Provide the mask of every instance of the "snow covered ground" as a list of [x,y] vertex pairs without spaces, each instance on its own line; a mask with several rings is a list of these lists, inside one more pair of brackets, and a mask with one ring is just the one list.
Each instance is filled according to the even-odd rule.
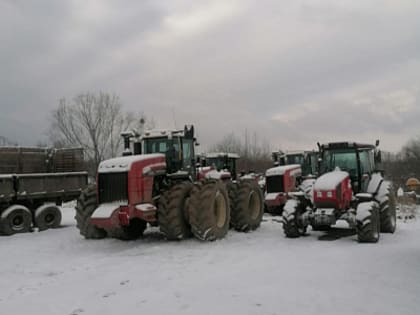
[[329,234],[310,231],[308,236],[298,239],[285,239],[280,224],[275,217],[266,216],[260,230],[247,234],[230,231],[226,239],[206,244],[193,239],[180,242],[166,242],[156,230],[150,230],[143,239],[127,242],[112,239],[98,240],[83,240],[75,226],[73,209],[66,207],[63,211],[63,227],[59,229],[0,238],[1,261],[0,276],[0,314],[31,314],[54,315],[87,314],[268,314],[420,314],[420,220],[399,221],[398,231],[394,235],[382,234],[379,244],[357,244],[355,235],[350,235],[346,229],[338,228]]

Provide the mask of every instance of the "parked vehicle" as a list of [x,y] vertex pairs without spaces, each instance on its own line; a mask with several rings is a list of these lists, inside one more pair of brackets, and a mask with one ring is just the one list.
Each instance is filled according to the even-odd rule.
[[321,158],[320,171],[321,176],[315,180],[311,191],[302,190],[293,194],[294,198],[287,201],[283,213],[283,227],[286,237],[298,237],[306,233],[307,228],[310,224],[313,230],[327,230],[339,220],[346,220],[351,227],[356,229],[359,242],[378,242],[381,233],[393,233],[396,228],[396,213],[395,194],[391,182],[384,179],[383,174],[378,165],[381,161],[381,155],[378,149],[379,141],[374,145],[350,142],[341,142],[319,145]]
[[0,233],[4,235],[27,232],[36,227],[41,231],[46,229],[59,227],[61,222],[61,214],[59,206],[64,202],[77,199],[84,188],[86,188],[88,179],[87,172],[83,171],[83,149],[70,149],[29,148],[21,147],[0,147]]
[[[76,221],[81,234],[86,238],[102,238],[107,236],[123,239],[134,239],[141,236],[149,223],[157,225],[168,240],[180,240],[194,235],[197,239],[209,241],[223,238],[231,225],[242,231],[254,230],[260,225],[263,209],[262,195],[254,192],[254,186],[246,184],[233,195],[224,180],[212,178],[200,180],[196,178],[202,178],[196,165],[194,148],[196,144],[193,126],[186,126],[181,130],[146,130],[143,134],[133,133],[124,133],[125,141],[125,156],[104,161],[99,164],[97,184],[89,187],[82,194],[77,205]],[[246,199],[242,196],[246,190]],[[133,142],[133,150],[129,149]]]

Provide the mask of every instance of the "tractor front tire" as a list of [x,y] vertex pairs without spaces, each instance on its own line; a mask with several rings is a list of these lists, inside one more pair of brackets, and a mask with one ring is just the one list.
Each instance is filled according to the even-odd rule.
[[90,220],[93,213],[97,207],[96,185],[90,185],[82,192],[77,202],[76,209],[76,214],[75,218],[77,223],[77,227],[79,230],[81,235],[88,239],[98,239],[105,238],[107,235],[106,231],[91,224]]
[[375,243],[379,241],[380,235],[380,221],[378,204],[375,202],[363,202],[358,205],[357,209],[356,220],[356,228],[358,240],[361,243]]
[[230,220],[230,211],[229,198],[225,184],[219,180],[208,180],[194,184],[192,189],[188,209],[189,217],[192,230],[194,236],[203,241],[213,241],[217,239],[222,239],[228,232]]
[[158,218],[160,230],[163,233],[167,240],[179,240],[188,238],[192,235],[190,226],[188,220],[186,208],[193,185],[191,182],[182,182],[176,184],[163,194],[160,199],[158,209]]
[[307,229],[307,225],[305,225],[301,219],[301,215],[303,214],[304,210],[302,203],[298,200],[290,199],[285,204],[282,216],[283,226],[284,233],[287,238],[297,238],[306,234]]
[[396,205],[395,194],[390,184],[386,189],[385,195],[379,196],[379,200],[380,210],[379,209],[380,217],[380,231],[383,233],[394,233],[396,229]]
[[231,205],[231,225],[238,231],[246,232],[257,229],[261,223],[264,210],[263,195],[259,186],[255,181],[245,180],[247,181],[240,181],[237,185],[237,190],[236,197]]

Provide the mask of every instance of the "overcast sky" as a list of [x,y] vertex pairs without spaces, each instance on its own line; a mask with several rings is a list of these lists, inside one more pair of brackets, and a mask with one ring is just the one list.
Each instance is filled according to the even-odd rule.
[[187,0],[114,1],[0,0],[0,109],[0,134],[25,145],[32,145],[45,138],[50,113],[62,97],[71,98],[81,92],[101,90],[119,95],[125,110],[141,111],[154,119],[158,127],[179,127],[186,123],[194,123],[201,143],[206,147],[222,139],[224,135],[234,131],[239,137],[247,130],[270,142],[272,148],[297,149],[316,148],[316,141],[353,140],[372,142],[379,137],[382,149],[396,151],[411,137],[420,133],[420,1],[339,1],[221,0],[209,1]]

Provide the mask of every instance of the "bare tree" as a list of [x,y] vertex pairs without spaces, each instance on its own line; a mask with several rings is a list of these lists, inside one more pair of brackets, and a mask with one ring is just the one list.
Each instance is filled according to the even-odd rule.
[[383,160],[383,167],[385,170],[385,175],[392,179],[395,185],[404,187],[405,183],[409,177],[413,177],[420,178],[420,137],[414,137],[407,142],[397,154],[382,154]]
[[122,148],[122,140],[119,134],[125,130],[138,128],[141,120],[144,121],[145,119],[143,114],[124,113],[118,96],[102,92],[96,95],[91,93],[81,94],[77,96],[70,102],[64,98],[60,99],[58,108],[52,112],[52,119],[49,132],[50,138],[54,143],[63,146],[78,146],[84,148],[87,159],[92,161],[94,171],[102,160],[118,155]]

